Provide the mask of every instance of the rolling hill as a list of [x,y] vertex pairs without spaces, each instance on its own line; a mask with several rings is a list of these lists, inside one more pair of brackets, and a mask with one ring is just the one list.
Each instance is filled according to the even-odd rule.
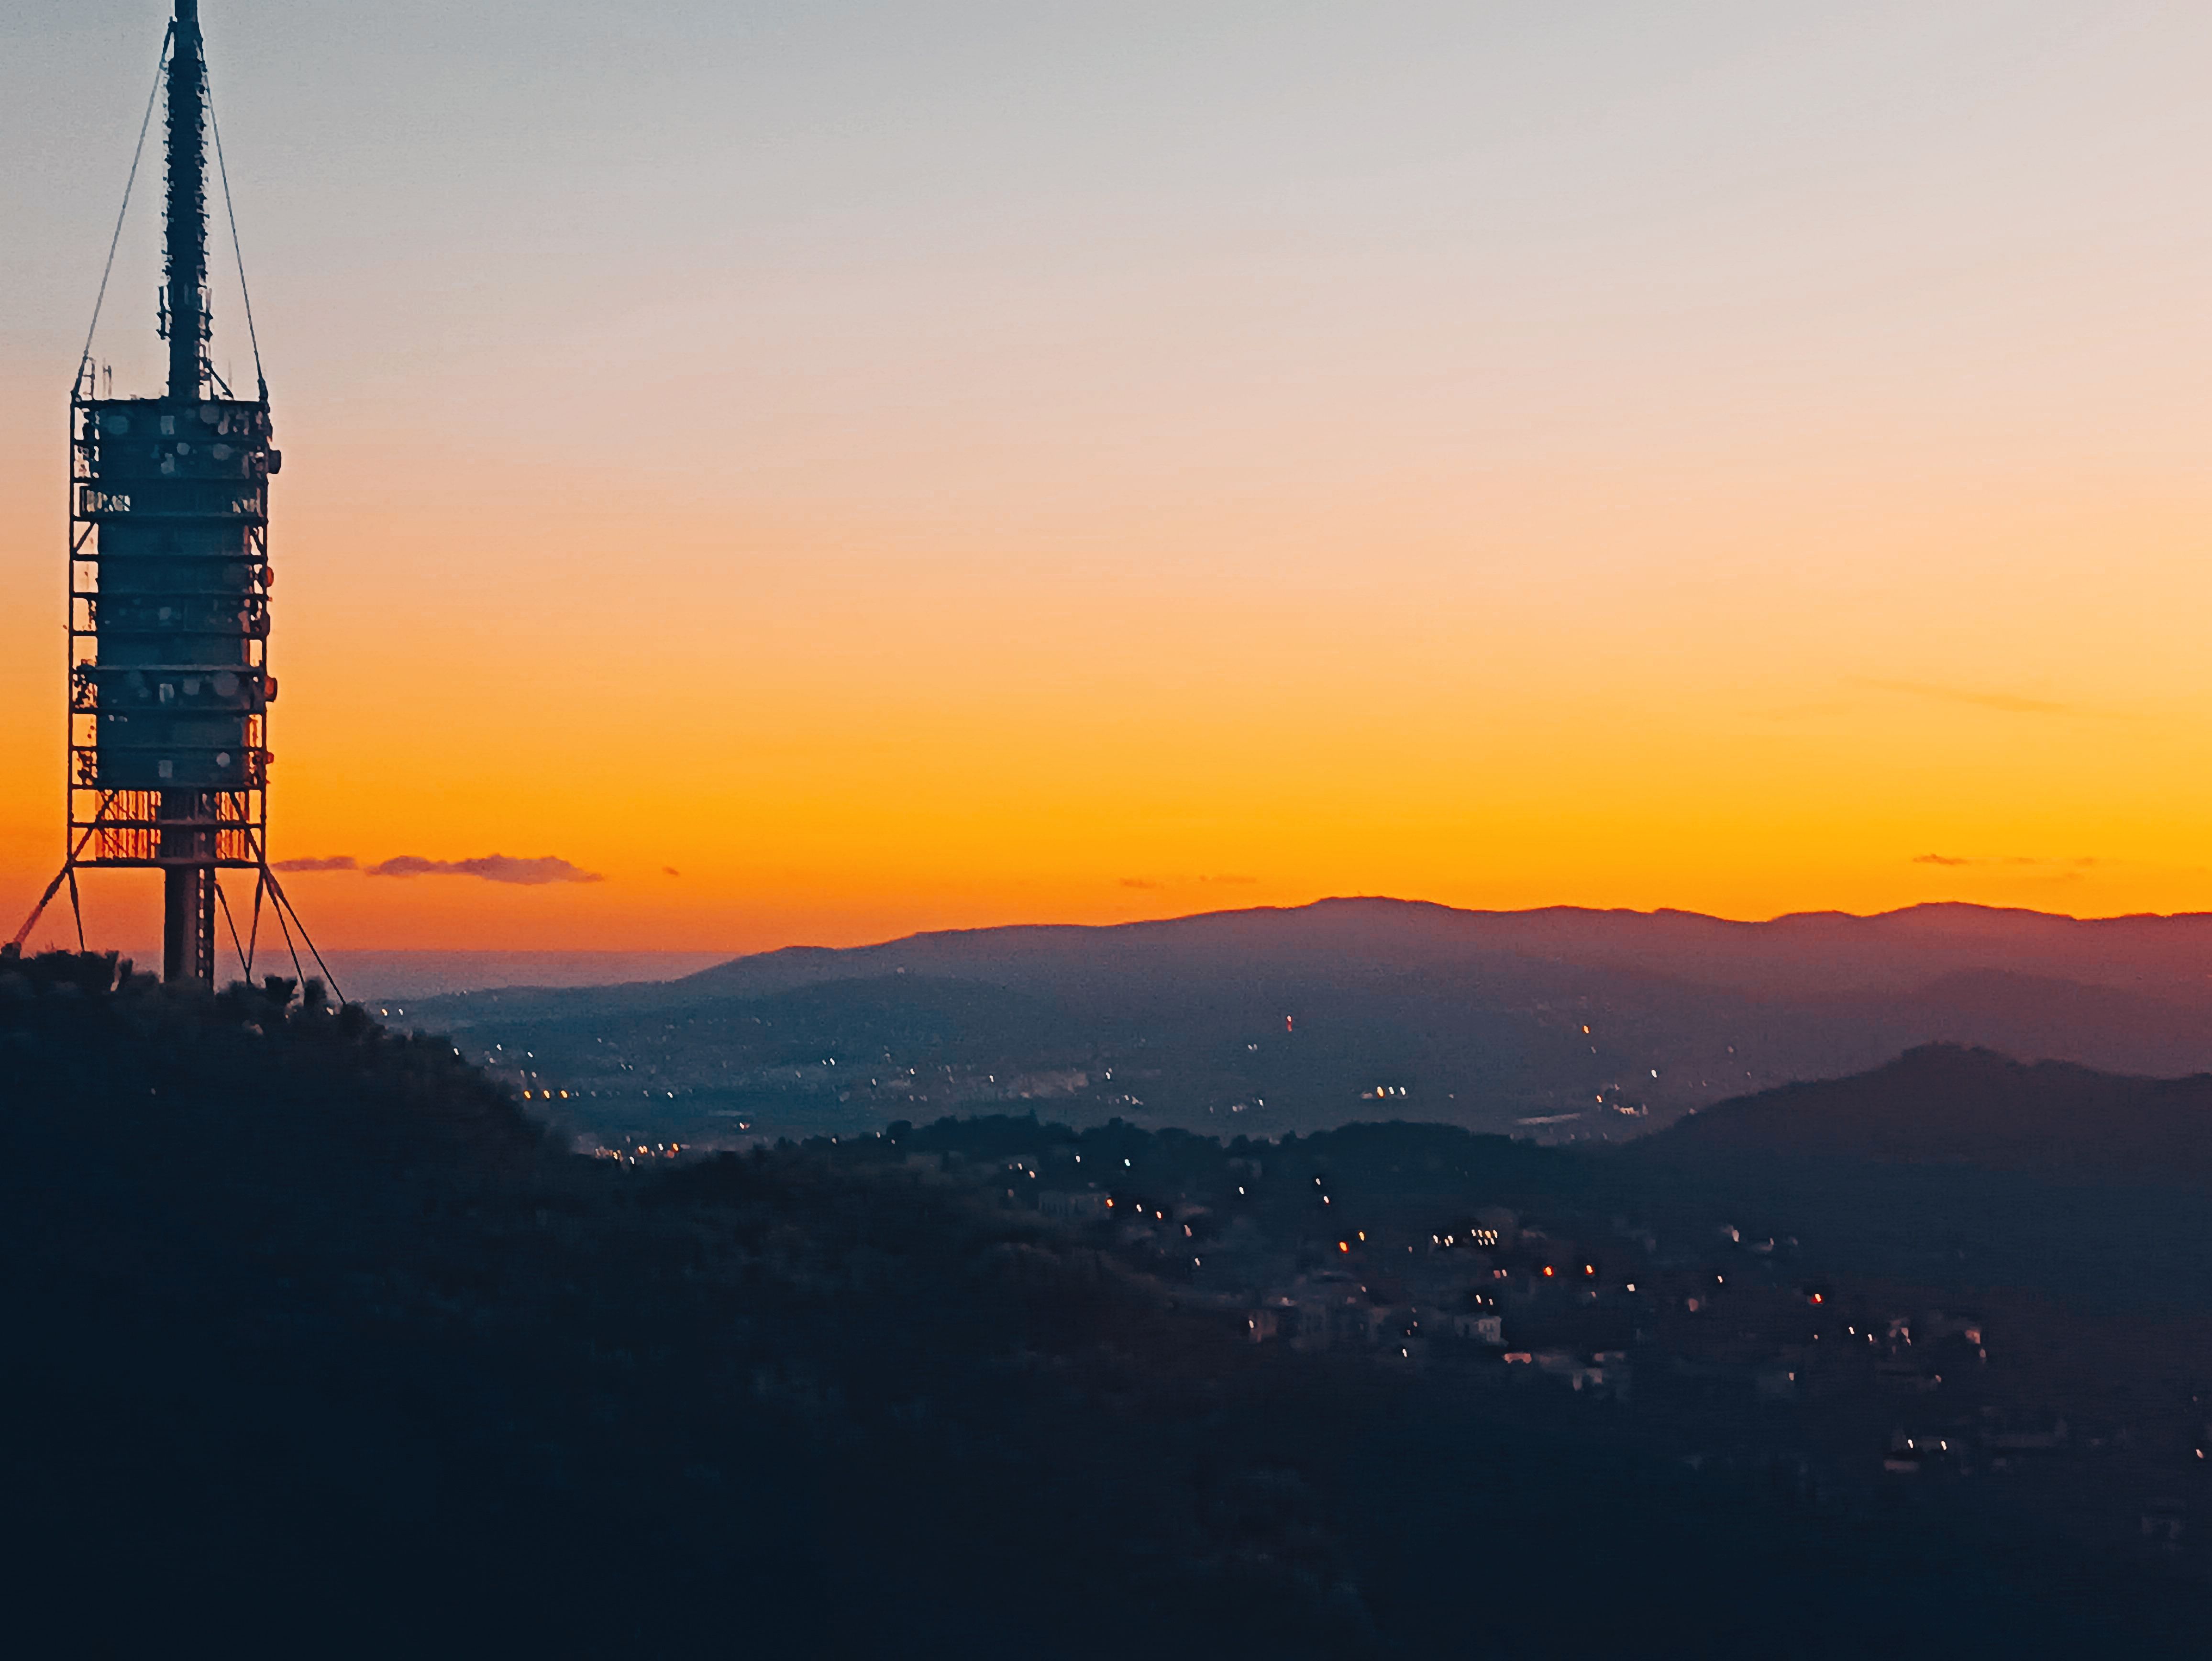
[[2106,1179],[2161,1185],[2212,1186],[2212,1074],[2166,1079],[2115,1075],[2064,1062],[2024,1063],[1988,1050],[1936,1043],[1914,1049],[1880,1069],[1852,1077],[1791,1085],[1729,1103],[1684,1119],[1647,1141],[1644,1153],[1686,1164],[1754,1156],[1921,1165],[1949,1165],[2078,1180]]

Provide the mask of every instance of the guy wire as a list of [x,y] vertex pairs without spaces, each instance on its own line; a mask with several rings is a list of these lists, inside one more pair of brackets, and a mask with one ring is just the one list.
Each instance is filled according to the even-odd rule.
[[174,33],[173,22],[166,32],[157,62],[156,75],[142,122],[142,126],[100,283],[93,314],[76,374],[81,381],[84,364],[90,360],[90,350],[96,330],[127,210],[143,153],[152,112],[158,97]]

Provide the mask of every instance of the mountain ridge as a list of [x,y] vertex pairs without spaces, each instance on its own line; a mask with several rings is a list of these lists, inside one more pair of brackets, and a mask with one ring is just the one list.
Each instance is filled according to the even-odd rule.
[[2103,919],[1939,901],[1867,915],[1835,911],[1791,912],[1763,921],[1728,919],[1683,910],[1553,906],[1507,911],[1473,910],[1381,896],[1338,896],[1298,906],[1238,908],[1114,924],[1021,924],[925,932],[855,947],[789,946],[738,958],[684,978],[708,985],[755,978],[764,985],[849,964],[854,973],[881,973],[881,965],[946,969],[951,964],[1036,963],[1072,946],[1111,955],[1177,948],[1217,952],[1253,944],[1402,957],[1491,955],[1628,964],[1705,983],[1785,992],[1801,986],[1832,991],[1932,978],[1930,971],[1969,967],[2020,969],[2028,963],[2065,980],[2136,986],[2160,981],[2203,989],[2212,977],[2212,913],[2129,914]]

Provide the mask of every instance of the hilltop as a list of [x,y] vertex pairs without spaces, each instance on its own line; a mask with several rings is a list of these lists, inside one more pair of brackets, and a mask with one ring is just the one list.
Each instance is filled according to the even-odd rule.
[[1788,1085],[1704,1110],[1613,1154],[1617,1178],[1628,1191],[1665,1194],[1677,1214],[1732,1217],[1750,1232],[1799,1235],[1808,1253],[1852,1269],[1971,1293],[1991,1287],[2030,1287],[2091,1306],[2199,1311],[2212,1302],[2212,1076],[2157,1079],[2109,1074],[2065,1062],[2025,1062],[1988,1050],[1926,1044],[1862,1074]]
[[1729,1102],[1680,1122],[1651,1139],[1642,1152],[1681,1163],[1752,1155],[1901,1165],[1953,1165],[2084,1181],[2212,1186],[2212,1074],[2168,1080],[2109,1074],[2065,1062],[2025,1063],[1988,1050],[1937,1043],[1917,1048],[1881,1068],[1854,1077],[1796,1084]]

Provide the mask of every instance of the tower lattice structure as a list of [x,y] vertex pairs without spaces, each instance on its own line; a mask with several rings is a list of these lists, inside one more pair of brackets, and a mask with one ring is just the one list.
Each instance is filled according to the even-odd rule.
[[[68,646],[67,843],[64,867],[16,938],[20,945],[64,881],[76,905],[78,870],[94,867],[155,868],[162,873],[164,979],[211,984],[216,977],[219,915],[228,921],[242,967],[249,973],[265,900],[290,943],[297,921],[270,867],[267,849],[270,706],[277,693],[267,656],[274,573],[269,553],[269,481],[281,469],[257,347],[255,395],[238,397],[216,372],[210,355],[206,169],[211,115],[198,0],[176,0],[158,86],[165,94],[164,269],[158,316],[167,346],[167,386],[155,397],[104,396],[88,344],[71,388]],[[242,939],[219,881],[224,869],[254,873],[250,934]]]

